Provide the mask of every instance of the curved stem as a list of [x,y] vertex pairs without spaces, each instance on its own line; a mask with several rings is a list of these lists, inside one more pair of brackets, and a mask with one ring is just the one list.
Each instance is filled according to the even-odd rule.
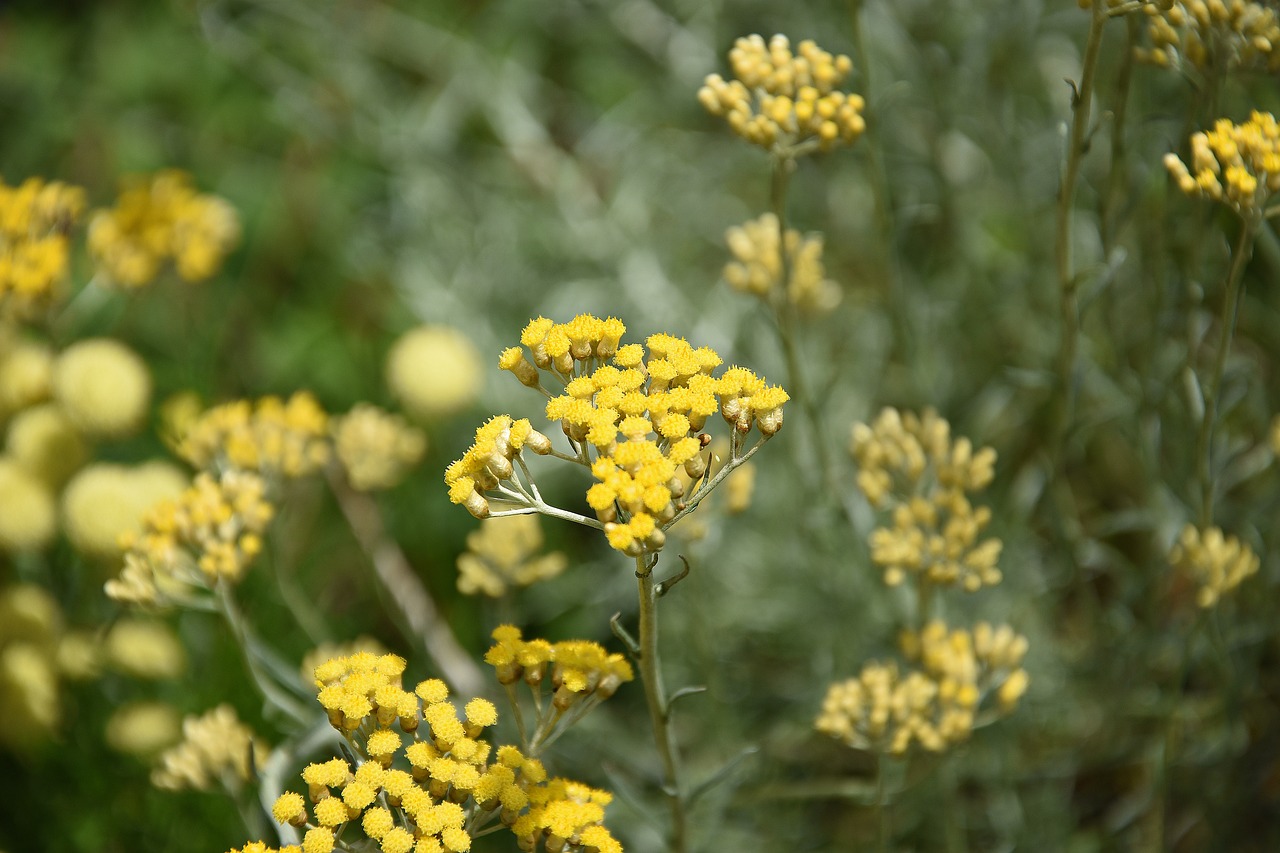
[[311,723],[316,714],[308,713],[307,709],[271,676],[261,659],[261,642],[252,633],[236,605],[228,584],[222,583],[217,586],[219,610],[230,628],[243,655],[251,676],[267,704],[281,712],[296,723],[305,726]]
[[1213,520],[1214,485],[1212,467],[1212,441],[1215,425],[1220,388],[1227,358],[1237,319],[1244,267],[1252,252],[1255,224],[1249,220],[1244,220],[1233,252],[1226,283],[1226,292],[1220,324],[1221,329],[1211,375],[1204,389],[1204,410],[1197,438],[1197,469],[1201,495],[1200,524],[1202,530],[1210,526]]
[[[778,223],[779,252],[781,273],[781,290],[773,304],[779,338],[787,368],[790,391],[799,403],[810,431],[813,451],[818,468],[818,483],[828,485],[833,473],[827,446],[822,434],[821,420],[805,379],[796,342],[794,308],[790,300],[791,262],[786,240],[787,227],[786,204],[790,175],[795,166],[795,161],[789,157],[775,156],[771,182],[771,206]],[[833,490],[827,489],[824,493],[835,494]]]
[[1061,462],[1066,432],[1071,422],[1074,399],[1074,377],[1079,333],[1078,282],[1072,255],[1072,216],[1076,187],[1082,160],[1086,152],[1095,77],[1104,26],[1107,20],[1106,0],[1093,0],[1080,84],[1073,94],[1071,126],[1062,181],[1058,196],[1055,247],[1055,259],[1059,290],[1062,331],[1058,356],[1059,389],[1052,447],[1057,466]]
[[651,565],[647,565],[643,555],[636,558],[639,605],[639,665],[655,742],[663,770],[663,791],[667,797],[671,814],[671,828],[670,849],[674,853],[684,853],[687,849],[687,834],[684,798],[680,780],[675,737],[670,725],[669,710],[660,669],[657,630],[657,597]]

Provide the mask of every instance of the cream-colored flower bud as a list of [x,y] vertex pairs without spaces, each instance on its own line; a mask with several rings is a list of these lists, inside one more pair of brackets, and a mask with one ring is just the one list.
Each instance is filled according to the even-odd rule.
[[42,548],[51,541],[56,531],[56,512],[53,494],[45,483],[28,472],[10,457],[0,457],[0,550],[12,552]]
[[476,490],[465,500],[464,506],[470,514],[479,519],[487,518],[490,514],[489,502]]
[[525,440],[524,446],[530,448],[536,455],[548,455],[552,450],[552,445],[550,440],[547,436],[536,430],[531,430],[528,436]]
[[51,393],[53,356],[50,348],[42,344],[24,341],[15,345],[0,356],[0,415],[15,412],[48,398]]
[[11,422],[6,442],[9,457],[13,459],[30,473],[56,490],[88,457],[89,449],[63,410],[57,404],[47,403],[28,408],[19,413]]
[[55,362],[53,380],[54,396],[76,428],[89,438],[117,439],[131,435],[144,424],[151,396],[151,378],[145,362],[129,348],[114,339],[100,338],[78,342],[63,352]]

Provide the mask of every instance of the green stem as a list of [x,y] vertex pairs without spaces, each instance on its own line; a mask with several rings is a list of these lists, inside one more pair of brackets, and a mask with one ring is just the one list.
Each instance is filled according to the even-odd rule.
[[888,759],[882,754],[878,759],[876,791],[876,806],[879,846],[880,853],[886,853],[890,848],[892,830],[887,795],[887,788],[885,776],[885,765]]
[[1219,394],[1226,361],[1237,319],[1244,267],[1252,253],[1255,224],[1250,220],[1244,220],[1233,252],[1226,283],[1226,292],[1220,324],[1221,328],[1218,345],[1209,381],[1204,390],[1204,409],[1197,440],[1197,468],[1201,494],[1200,525],[1202,530],[1209,527],[1213,520],[1214,484],[1212,473],[1212,439],[1216,420]]
[[670,725],[669,708],[661,673],[658,646],[657,595],[651,567],[642,554],[636,560],[639,606],[639,665],[655,742],[663,770],[663,790],[668,800],[671,816],[670,850],[674,853],[684,853],[687,849],[687,833],[684,797],[681,785],[674,732]]
[[228,584],[221,582],[218,586],[218,601],[220,610],[242,652],[251,676],[267,704],[303,726],[309,725],[315,715],[311,713],[272,678],[260,660],[260,641],[252,633],[235,603]]
[[1104,26],[1107,20],[1106,0],[1093,0],[1080,84],[1073,94],[1072,117],[1065,165],[1058,197],[1055,248],[1055,259],[1059,290],[1062,331],[1058,356],[1059,392],[1053,437],[1053,450],[1057,463],[1061,463],[1066,432],[1071,422],[1074,399],[1074,377],[1079,335],[1078,281],[1072,254],[1072,216],[1077,182],[1085,151],[1091,113],[1094,83]]
[[1100,219],[1104,261],[1110,262],[1119,229],[1119,209],[1126,195],[1128,171],[1125,125],[1134,64],[1134,49],[1141,37],[1141,28],[1138,16],[1128,15],[1125,19],[1127,40],[1117,77],[1115,106],[1112,112],[1110,166]]
[[804,376],[799,352],[796,344],[794,307],[789,296],[791,276],[791,261],[786,243],[787,224],[786,203],[790,175],[796,164],[790,157],[775,156],[771,182],[771,208],[777,219],[781,276],[781,291],[773,302],[779,339],[787,366],[789,391],[800,405],[809,429],[815,460],[819,468],[817,482],[826,487],[823,493],[831,495],[838,493],[831,487],[834,474],[827,446],[822,433],[822,422]]

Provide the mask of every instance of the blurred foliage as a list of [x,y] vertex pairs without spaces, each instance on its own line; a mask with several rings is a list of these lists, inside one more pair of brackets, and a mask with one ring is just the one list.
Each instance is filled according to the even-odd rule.
[[[873,524],[843,452],[850,424],[888,406],[939,409],[957,433],[998,449],[991,532],[1005,539],[1004,584],[979,599],[948,598],[945,616],[1008,621],[1030,639],[1031,688],[1018,712],[951,752],[894,766],[893,845],[911,849],[1275,849],[1280,843],[1280,637],[1272,611],[1280,578],[1274,547],[1280,485],[1265,435],[1280,398],[1280,241],[1264,225],[1251,264],[1220,401],[1218,518],[1264,558],[1260,575],[1199,620],[1192,590],[1169,573],[1166,550],[1197,508],[1190,381],[1210,363],[1235,220],[1171,189],[1161,158],[1218,116],[1280,109],[1274,75],[1238,75],[1213,86],[1125,59],[1144,31],[1117,18],[1106,27],[1094,115],[1073,215],[1082,322],[1072,422],[1053,448],[1059,312],[1054,256],[1056,198],[1088,12],[1033,0],[787,4],[682,0],[422,3],[351,0],[133,0],[118,3],[10,2],[0,10],[0,172],[10,185],[36,174],[84,185],[94,205],[110,204],[120,176],[176,166],[231,202],[243,218],[244,242],[215,280],[74,305],[53,342],[110,334],[128,341],[151,365],[158,400],[192,389],[208,402],[309,388],[334,413],[363,400],[389,406],[382,361],[399,333],[424,321],[462,328],[488,358],[514,343],[528,317],[621,316],[632,340],[668,330],[786,384],[788,375],[769,312],[720,282],[725,230],[769,209],[769,157],[733,138],[699,107],[694,94],[739,34],[784,32],[852,55],[855,14],[865,31],[851,87],[867,96],[869,135],[854,147],[804,162],[792,181],[789,226],[825,233],[827,274],[845,290],[839,309],[807,324],[798,344],[840,494],[832,494],[798,404],[781,439],[757,458],[756,500],[744,518],[710,517],[705,538],[674,546],[695,568],[662,609],[668,683],[709,688],[676,704],[676,726],[694,784],[728,768],[692,812],[698,849],[850,850],[877,844],[876,757],[837,747],[811,730],[826,685],[889,653],[909,612],[903,596],[883,587],[863,543]],[[56,739],[0,758],[0,849],[57,851],[224,850],[251,837],[228,799],[149,788],[144,764],[109,751],[101,731],[120,702],[159,697],[192,714],[225,701],[270,741],[274,736],[234,643],[212,615],[186,612],[175,620],[193,663],[182,682],[144,684],[115,675],[69,688]],[[409,658],[414,677],[433,675],[398,628],[358,543],[320,483],[293,483],[267,545],[266,570],[251,572],[237,595],[254,623],[293,661],[320,641],[370,635]],[[493,368],[472,410],[428,425],[428,454],[412,479],[379,500],[391,530],[465,648],[479,656],[506,607],[460,596],[453,564],[475,522],[447,501],[439,476],[491,411],[537,417],[543,402]],[[661,849],[658,768],[637,683],[559,742],[553,769],[616,792],[608,823],[631,851]],[[543,520],[550,546],[571,556],[566,573],[514,597],[527,636],[609,638],[608,616],[635,617],[632,570],[592,532]],[[49,587],[72,626],[95,630],[118,615],[98,590],[106,575],[62,543],[44,554],[5,558],[0,575]],[[154,433],[101,450],[99,457],[133,462],[169,453]],[[542,488],[562,506],[581,506],[580,483],[550,480]],[[290,595],[315,611],[303,630],[268,631],[293,622]]]

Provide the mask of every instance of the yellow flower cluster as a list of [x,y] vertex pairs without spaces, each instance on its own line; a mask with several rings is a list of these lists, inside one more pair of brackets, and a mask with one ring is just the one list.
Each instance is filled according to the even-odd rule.
[[126,183],[113,208],[95,211],[89,223],[88,247],[101,276],[107,282],[128,289],[141,288],[154,280],[170,260],[180,277],[191,282],[207,279],[218,271],[226,255],[240,239],[240,225],[234,209],[222,198],[198,193],[193,187],[189,176],[178,170],[166,170],[151,176],[133,179]]
[[234,792],[251,779],[255,768],[262,766],[269,756],[269,747],[239,720],[233,708],[224,704],[200,716],[187,716],[182,723],[182,742],[161,755],[158,765],[152,773],[152,783],[159,788],[174,790],[190,789],[208,790],[216,783],[224,789]]
[[986,697],[994,694],[999,713],[1012,711],[1029,683],[1028,673],[1019,666],[1026,651],[1026,640],[1004,625],[996,629],[982,622],[971,632],[963,629],[949,630],[943,622],[931,622],[918,634],[909,633],[902,641],[907,658],[918,661],[920,667],[901,672],[896,664],[869,663],[856,678],[831,685],[815,724],[816,729],[853,747],[903,755],[915,742],[928,751],[939,751],[968,738],[974,727],[976,714]]
[[108,581],[104,589],[111,599],[139,605],[163,605],[183,600],[194,589],[211,589],[219,583],[236,583],[262,547],[262,533],[273,516],[275,508],[265,500],[265,482],[252,472],[228,471],[217,478],[207,473],[198,474],[192,486],[175,500],[162,501],[145,515],[141,534],[126,534],[124,565],[118,578]]
[[784,258],[779,249],[780,224],[776,215],[767,212],[759,218],[729,229],[726,234],[726,242],[735,259],[724,267],[723,277],[734,290],[755,296],[770,304],[786,299],[800,310],[823,314],[835,308],[842,298],[841,290],[835,282],[826,278],[823,260],[823,238],[819,235],[805,236],[793,229],[787,229],[785,240],[787,281],[784,286]]
[[540,639],[524,640],[519,629],[510,625],[503,625],[491,632],[495,643],[485,655],[485,662],[495,668],[500,683],[507,685],[522,679],[533,687],[544,683],[547,665],[552,663],[551,683],[555,692],[554,705],[563,711],[577,701],[591,698],[600,701],[611,697],[622,684],[634,679],[632,667],[621,654],[609,654],[597,643],[581,640],[563,641],[552,644]]
[[1163,67],[1176,67],[1185,62],[1201,71],[1215,70],[1224,73],[1239,69],[1254,69],[1274,72],[1280,69],[1280,19],[1273,4],[1243,0],[1175,0],[1165,3],[1146,3],[1143,8],[1149,17],[1148,32],[1151,49],[1138,48],[1135,53],[1139,59]]
[[493,597],[501,597],[512,587],[527,586],[559,575],[567,565],[567,559],[561,552],[539,554],[543,546],[543,535],[537,515],[519,515],[484,519],[479,529],[467,534],[468,551],[458,557],[458,589],[465,594],[481,593]]
[[286,401],[272,395],[255,401],[241,400],[212,407],[190,426],[179,442],[178,453],[194,466],[208,470],[233,470],[252,471],[267,476],[299,477],[312,473],[327,463],[332,452],[329,437],[329,417],[312,395],[306,392],[297,392]]
[[65,630],[58,603],[41,587],[31,584],[14,584],[0,589],[0,746],[16,750],[28,749],[43,741],[52,733],[61,716],[60,683],[63,678],[86,678],[97,673],[97,663],[93,639],[86,634]]
[[139,531],[142,519],[148,510],[161,501],[178,497],[188,485],[188,478],[179,468],[167,462],[150,462],[137,466],[97,463],[83,468],[68,483],[61,496],[61,511],[64,530],[71,543],[82,555],[104,561],[118,560],[123,552],[120,540],[123,534]]
[[451,502],[464,505],[473,516],[483,519],[490,515],[489,503],[482,493],[495,488],[514,475],[513,461],[520,457],[523,449],[527,444],[534,453],[544,454],[550,452],[551,444],[546,436],[534,430],[527,419],[513,420],[509,415],[500,415],[492,418],[476,430],[474,442],[461,459],[455,461],[446,469],[445,478]]
[[[553,375],[565,391],[547,401],[546,418],[559,422],[580,463],[589,466],[597,482],[587,493],[587,502],[596,513],[611,546],[632,556],[659,551],[665,542],[664,528],[685,504],[685,488],[677,473],[681,467],[695,480],[705,473],[707,463],[700,453],[705,441],[700,433],[716,410],[734,428],[735,443],[755,426],[766,439],[781,429],[787,393],[742,367],[730,367],[719,379],[710,375],[723,361],[710,347],[693,348],[686,340],[665,334],[650,335],[645,344],[620,345],[626,327],[619,320],[580,315],[562,325],[541,317],[528,323],[520,339],[524,346],[504,350],[498,364],[528,386],[542,388],[542,371]],[[451,499],[483,518],[489,509],[482,492],[499,487],[515,474],[512,463],[526,440],[536,453],[551,453],[549,441],[523,422],[502,415],[477,430],[477,443],[445,472]],[[518,491],[498,492],[509,500],[518,499]]]
[[840,143],[851,144],[865,129],[863,97],[836,90],[853,67],[848,56],[833,56],[810,40],[802,41],[794,54],[787,36],[775,35],[767,44],[760,34],[739,38],[728,55],[735,80],[725,81],[718,73],[708,76],[697,98],[712,115],[723,116],[735,133],[752,143],[771,150],[777,148],[793,156],[814,146],[826,150]]
[[1232,590],[1244,580],[1257,572],[1260,566],[1260,560],[1250,547],[1234,536],[1224,536],[1222,529],[1211,527],[1203,532],[1189,524],[1184,527],[1178,540],[1170,551],[1169,560],[1174,567],[1188,573],[1198,586],[1197,603],[1202,608],[1213,607],[1222,595]]
[[973,508],[965,493],[982,489],[993,479],[995,451],[988,447],[975,451],[968,438],[951,439],[949,423],[929,408],[921,416],[886,407],[870,426],[858,422],[853,428],[850,450],[859,466],[857,484],[873,506],[891,511],[892,525],[875,528],[870,539],[872,560],[883,568],[885,584],[898,586],[909,574],[943,586],[957,584],[971,592],[999,582],[1002,576],[997,566],[1002,544],[998,538],[978,539],[992,516],[988,507]]
[[335,419],[332,432],[336,455],[346,471],[348,480],[356,490],[371,491],[392,488],[402,480],[410,468],[417,464],[426,450],[426,438],[424,433],[406,423],[403,418],[369,404],[357,404],[349,413]]
[[1250,222],[1261,216],[1270,198],[1280,187],[1280,128],[1272,114],[1254,111],[1247,122],[1237,125],[1224,118],[1217,121],[1211,131],[1194,133],[1191,138],[1192,162],[1190,169],[1175,153],[1165,154],[1164,163],[1183,193],[1222,202]]
[[328,853],[351,827],[358,826],[382,853],[456,853],[471,850],[474,835],[496,819],[512,831],[521,850],[545,849],[578,853],[620,853],[621,847],[601,823],[610,795],[564,779],[548,779],[544,765],[509,745],[493,750],[482,734],[497,722],[497,710],[487,699],[467,702],[461,718],[442,681],[421,681],[411,693],[401,686],[405,660],[392,655],[361,654],[329,660],[314,671],[320,701],[357,754],[354,766],[342,757],[306,766],[302,774],[308,796],[288,791],[273,804],[274,819],[306,830],[301,849],[305,853]]
[[51,304],[65,280],[69,267],[69,249],[68,232],[85,208],[85,198],[83,189],[58,182],[46,182],[39,178],[28,178],[18,187],[9,187],[0,179],[0,316],[26,318]]

